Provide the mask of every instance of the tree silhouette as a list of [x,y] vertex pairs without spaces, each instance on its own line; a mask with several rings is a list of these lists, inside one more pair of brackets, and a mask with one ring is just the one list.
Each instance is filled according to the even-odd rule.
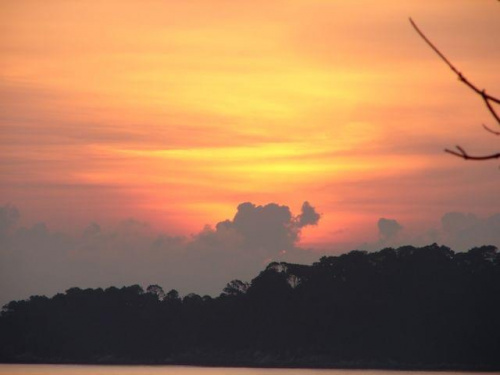
[[228,283],[224,289],[223,290],[223,294],[229,296],[235,296],[246,293],[249,287],[249,284],[240,280],[236,279]]
[[[497,124],[500,127],[500,116],[496,111],[494,107],[496,105],[500,105],[500,99],[487,93],[485,89],[481,89],[464,76],[436,46],[432,43],[411,18],[410,19],[410,23],[418,34],[426,43],[440,58],[457,76],[459,80],[463,83],[479,96],[480,96],[489,112]],[[445,149],[444,151],[455,156],[462,158],[465,160],[471,160],[482,161],[500,158],[500,152],[481,155],[471,155],[461,146],[457,145],[454,149]],[[496,131],[484,124],[483,125],[484,129],[493,135],[500,136],[500,131]]]
[[139,285],[120,288],[94,289],[72,288],[51,298],[35,296],[27,300],[9,302],[0,313],[0,362],[120,364],[178,364],[232,366],[291,367],[350,367],[355,368],[500,370],[500,254],[493,245],[474,248],[465,253],[456,253],[449,248],[434,244],[420,248],[406,246],[395,249],[387,248],[377,252],[354,251],[338,256],[326,256],[311,265],[272,262],[249,283],[234,279],[220,296],[213,298],[192,293],[181,299],[177,291],[171,290],[162,300],[158,295],[162,288],[153,284],[144,291]]
[[146,292],[156,296],[157,299],[162,300],[164,299],[166,295],[164,291],[161,286],[160,286],[156,284],[152,284],[154,285],[149,285],[146,290]]

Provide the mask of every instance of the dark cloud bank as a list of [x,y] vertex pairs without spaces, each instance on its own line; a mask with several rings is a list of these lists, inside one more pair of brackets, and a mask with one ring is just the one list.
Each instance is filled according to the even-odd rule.
[[[74,236],[50,231],[45,224],[39,223],[27,228],[16,225],[21,214],[13,205],[0,206],[0,305],[10,300],[26,298],[34,294],[51,295],[74,286],[84,287],[100,287],[128,285],[138,283],[143,285],[160,284],[166,289],[176,288],[182,294],[193,292],[200,294],[219,294],[230,279],[250,280],[271,261],[283,261],[305,263],[315,261],[323,254],[313,249],[303,249],[298,246],[302,228],[319,223],[320,215],[308,202],[304,202],[299,215],[293,215],[289,207],[272,203],[262,206],[247,202],[239,205],[233,219],[219,222],[215,227],[207,226],[198,233],[190,237],[177,237],[153,232],[147,223],[131,219],[121,222],[114,228],[105,230],[93,222],[78,235]],[[420,236],[412,237],[407,236],[402,225],[393,219],[381,218],[378,223],[379,241],[361,244],[360,249],[377,250],[383,247],[410,244],[418,246],[434,242],[445,244],[456,250],[465,250],[474,246],[486,244],[500,246],[500,213],[483,220],[471,214],[447,213],[442,218],[442,226]],[[331,249],[333,253],[351,249]]]
[[465,251],[476,246],[489,245],[500,247],[500,213],[495,214],[485,218],[480,218],[470,213],[450,212],[444,214],[441,218],[441,224],[439,228],[432,228],[423,233],[412,236],[405,232],[404,226],[394,219],[380,218],[377,223],[379,236],[379,240],[375,242],[362,244],[360,248],[368,250],[378,250],[384,247],[397,247],[410,244],[416,246],[424,246],[433,243],[437,243],[445,245],[456,251]]
[[167,288],[176,288],[182,293],[196,292],[202,294],[215,294],[220,292],[231,278],[250,279],[271,261],[284,259],[297,262],[309,262],[317,258],[314,253],[296,247],[303,227],[318,224],[320,216],[308,202],[304,202],[301,213],[294,217],[288,207],[272,203],[261,207],[248,202],[239,205],[233,219],[220,222],[213,228],[208,226],[192,237],[178,237],[154,233],[146,223],[131,219],[125,220],[110,230],[104,230],[96,223],[90,224],[80,235],[72,236],[51,231],[42,222],[29,228],[15,226],[21,214],[13,205],[0,207],[0,304],[13,299],[25,298],[33,294],[46,294],[50,295],[73,286],[89,287],[129,285],[136,282],[145,285],[157,283]]

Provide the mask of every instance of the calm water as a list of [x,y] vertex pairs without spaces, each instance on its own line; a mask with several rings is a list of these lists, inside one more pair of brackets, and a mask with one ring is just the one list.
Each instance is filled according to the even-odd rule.
[[470,375],[475,373],[455,372],[411,372],[389,371],[363,370],[315,370],[293,369],[257,369],[235,368],[210,368],[178,366],[94,366],[64,365],[0,365],[0,375],[67,375],[174,375],[300,375],[382,375],[388,373],[391,375],[454,375],[465,374]]

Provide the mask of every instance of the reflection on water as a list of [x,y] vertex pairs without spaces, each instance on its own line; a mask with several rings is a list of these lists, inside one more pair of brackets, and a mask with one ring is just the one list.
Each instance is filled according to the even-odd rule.
[[[309,369],[259,369],[237,368],[213,368],[181,366],[98,366],[76,365],[0,365],[0,375],[84,375],[191,375],[302,375],[381,375],[390,372],[391,375],[397,375],[401,374],[408,375],[409,372],[376,370],[331,370]],[[410,375],[443,375],[443,372],[412,371]],[[470,375],[475,373],[455,372],[447,372],[446,375],[451,375],[466,374]]]

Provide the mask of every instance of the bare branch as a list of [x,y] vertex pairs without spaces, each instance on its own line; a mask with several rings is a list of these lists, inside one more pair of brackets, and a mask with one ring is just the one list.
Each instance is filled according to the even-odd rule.
[[[418,27],[410,17],[410,23],[418,34],[426,43],[445,63],[458,77],[461,82],[462,82],[482,98],[488,110],[500,127],[500,117],[491,104],[500,104],[500,99],[487,94],[485,90],[481,90],[464,76],[447,58],[426,36]],[[470,155],[460,146],[456,145],[456,150],[445,149],[445,152],[461,158],[465,160],[473,160],[480,161],[500,158],[500,153],[476,156]],[[500,132],[491,129],[483,124],[483,128],[487,131],[495,135],[499,136]]]
[[483,123],[483,128],[487,131],[495,135],[500,136],[500,132],[492,130],[492,129],[488,127],[484,124]]
[[472,83],[451,63],[446,57],[426,36],[418,27],[410,17],[410,22],[413,27],[419,35],[431,48],[448,66],[458,77],[460,81],[461,81],[465,84],[484,99],[495,103],[500,105],[500,99],[485,93],[485,90],[480,90],[477,86]]
[[469,155],[463,148],[457,145],[456,147],[458,151],[447,149],[444,150],[444,151],[453,155],[464,159],[465,160],[469,160],[480,161],[496,159],[500,158],[500,152],[498,153],[488,155],[476,156]]
[[497,121],[497,122],[500,126],[500,117],[496,112],[492,106],[491,107],[490,101],[487,97],[483,89],[482,95],[481,95],[485,103],[485,104],[492,115]]

